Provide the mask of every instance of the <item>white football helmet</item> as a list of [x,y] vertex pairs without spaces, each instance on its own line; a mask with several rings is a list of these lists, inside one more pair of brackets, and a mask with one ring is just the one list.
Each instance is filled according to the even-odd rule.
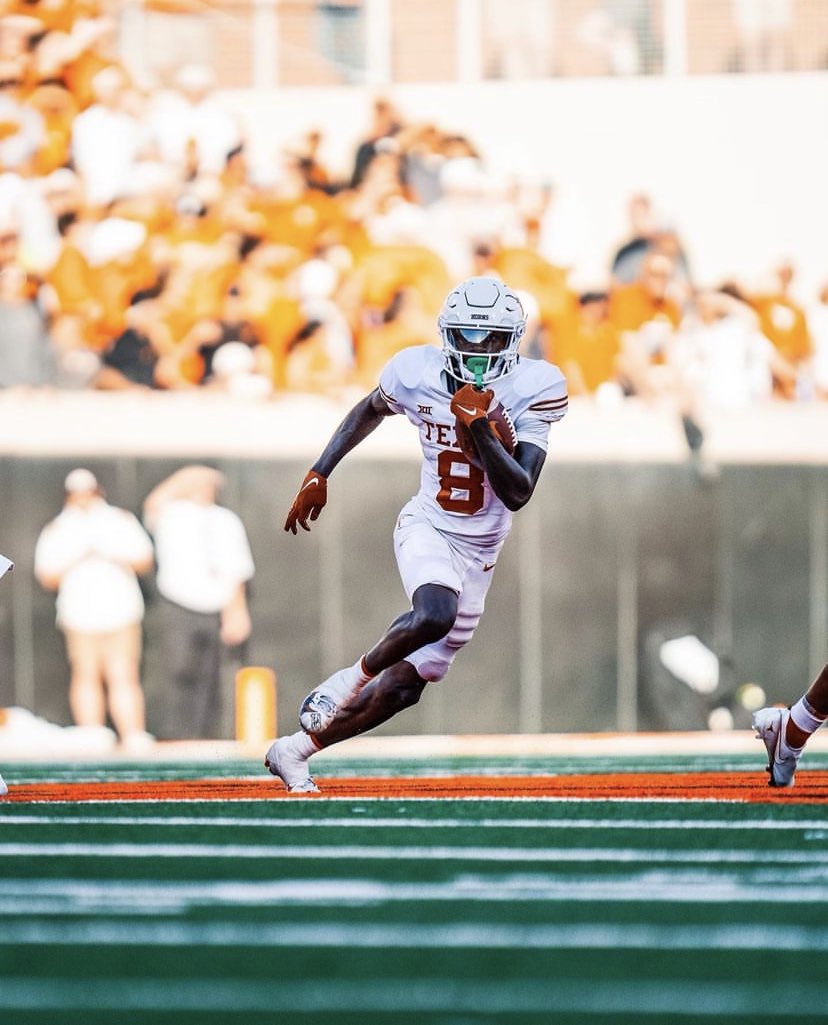
[[518,296],[498,279],[487,277],[472,277],[461,283],[446,298],[438,318],[445,368],[449,375],[461,382],[486,385],[512,371],[518,360],[518,346],[526,325],[526,316]]

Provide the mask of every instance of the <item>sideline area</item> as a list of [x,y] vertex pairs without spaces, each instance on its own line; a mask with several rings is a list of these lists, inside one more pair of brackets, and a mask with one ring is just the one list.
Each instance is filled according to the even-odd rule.
[[[315,766],[367,760],[398,760],[423,761],[459,758],[498,758],[650,756],[690,756],[754,754],[761,763],[762,749],[749,729],[721,732],[699,731],[648,733],[589,733],[364,736],[351,739],[313,757]],[[268,745],[244,744],[231,740],[202,740],[158,741],[139,754],[116,747],[105,751],[68,746],[59,752],[61,762],[74,763],[92,760],[103,763],[214,762],[223,763],[260,757]],[[0,742],[0,764],[55,762],[55,749],[45,750],[37,743],[28,749],[19,743]],[[808,753],[828,753],[828,730],[814,734],[808,745]]]

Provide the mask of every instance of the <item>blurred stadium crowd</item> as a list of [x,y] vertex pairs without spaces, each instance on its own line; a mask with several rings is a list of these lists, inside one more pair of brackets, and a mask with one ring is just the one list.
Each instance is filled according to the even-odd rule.
[[760,400],[828,399],[828,272],[819,296],[797,297],[792,263],[768,268],[768,287],[758,291],[737,280],[698,287],[680,232],[662,219],[647,194],[629,197],[629,234],[608,257],[604,280],[585,282],[558,257],[554,188],[542,182],[495,180],[473,140],[406,117],[385,97],[373,100],[371,128],[355,152],[351,174],[340,179],[323,161],[322,131],[311,130],[265,175],[251,166],[243,126],[222,102],[208,68],[192,65],[179,69],[172,89],[141,90],[113,55],[112,25],[92,0],[2,0],[0,23],[0,386],[118,389],[212,389],[263,400],[292,391],[328,394],[370,389],[387,359],[402,346],[438,342],[434,319],[453,282],[472,273],[498,274],[524,295],[530,319],[524,349],[561,365],[573,393],[616,402],[629,395],[674,401],[690,426],[712,407],[733,407]]

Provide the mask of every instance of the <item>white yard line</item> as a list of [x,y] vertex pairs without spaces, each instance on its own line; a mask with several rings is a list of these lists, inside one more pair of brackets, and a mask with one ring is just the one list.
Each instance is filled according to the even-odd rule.
[[414,883],[351,878],[296,879],[254,882],[235,880],[160,883],[62,878],[45,880],[15,879],[0,882],[0,914],[7,916],[4,928],[15,915],[30,921],[35,916],[119,916],[150,917],[157,914],[183,915],[195,908],[361,907],[385,904],[469,902],[476,903],[616,903],[620,902],[702,904],[794,904],[805,900],[811,905],[828,903],[828,873],[824,870],[762,869],[734,876],[730,870],[644,870],[630,874],[599,877],[549,875],[534,873],[480,875],[467,872],[447,881]]
[[107,922],[33,922],[20,920],[4,924],[0,945],[42,945],[113,944],[129,946],[294,948],[299,947],[405,949],[490,949],[577,950],[581,949],[676,950],[828,951],[828,933],[822,928],[744,923],[682,926],[598,923],[569,925],[506,925],[489,921],[468,925],[379,924],[368,922],[345,924],[334,921],[320,921],[313,924],[268,923],[111,921]]
[[[768,830],[768,818],[737,822],[714,819],[657,819],[559,818],[546,821],[537,819],[503,818],[472,820],[449,817],[415,818],[393,818],[356,815],[349,817],[328,818],[318,817],[277,819],[272,817],[190,816],[164,816],[158,815],[136,816],[75,815],[55,816],[32,814],[0,814],[0,828],[5,824],[60,825],[112,825],[133,826],[137,825],[291,829],[296,828],[360,828],[420,829],[451,828],[461,829],[492,828],[525,829],[575,828],[628,829],[632,830],[673,829],[694,831],[700,829],[739,831]],[[811,830],[823,833],[823,838],[828,838],[824,816],[815,819],[775,820],[772,825],[775,832],[782,830]]]
[[649,863],[653,862],[744,865],[761,864],[812,865],[814,860],[813,852],[778,851],[692,850],[681,851],[649,848],[563,847],[508,847],[462,846],[310,845],[155,843],[13,843],[0,843],[0,857],[51,858],[62,857],[115,858],[189,858],[253,860],[260,859],[461,861],[560,863],[597,862]]

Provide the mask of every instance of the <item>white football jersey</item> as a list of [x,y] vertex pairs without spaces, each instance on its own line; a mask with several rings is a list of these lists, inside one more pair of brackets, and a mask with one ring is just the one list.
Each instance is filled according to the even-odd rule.
[[[423,452],[420,490],[416,498],[432,524],[447,533],[476,538],[483,544],[494,544],[505,538],[510,528],[512,514],[494,493],[484,472],[468,462],[457,444],[454,428],[455,417],[450,408],[451,394],[448,388],[440,349],[425,345],[408,348],[395,355],[381,372],[379,387],[384,400],[395,413],[403,413],[418,428]],[[533,444],[546,451],[550,424],[562,418],[567,411],[567,392],[565,379],[557,367],[545,361],[521,357],[515,369],[492,384],[496,399],[502,403],[513,421],[518,441]]]

